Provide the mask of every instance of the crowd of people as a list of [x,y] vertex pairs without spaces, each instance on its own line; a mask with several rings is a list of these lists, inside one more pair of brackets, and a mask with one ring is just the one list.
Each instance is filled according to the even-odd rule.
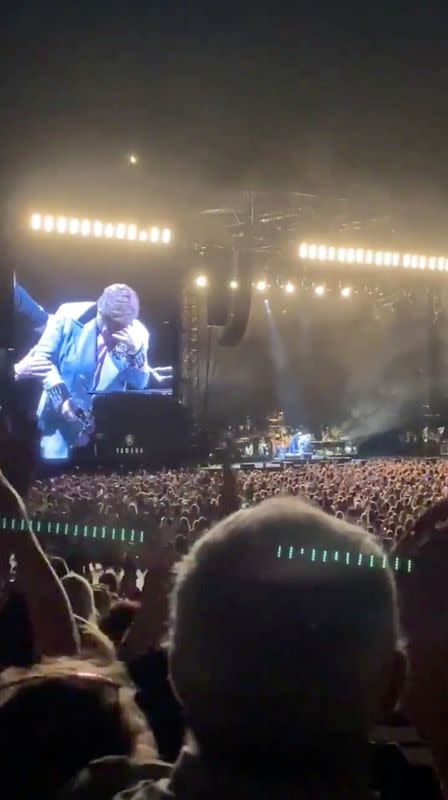
[[[448,462],[443,460],[380,460],[345,463],[330,462],[320,463],[309,462],[279,470],[254,469],[249,472],[239,471],[236,476],[239,505],[245,507],[278,495],[289,494],[311,502],[333,516],[361,525],[369,532],[384,538],[400,539],[426,508],[444,497],[448,489]],[[51,520],[83,523],[139,526],[149,532],[164,530],[167,537],[182,534],[194,539],[220,518],[221,471],[202,470],[170,470],[153,473],[143,471],[124,473],[66,474],[35,482],[29,493],[28,506],[30,515]]]
[[[0,752],[3,780],[10,798],[135,800],[249,798],[368,799],[448,797],[447,677],[448,673],[448,552],[445,528],[448,518],[447,461],[390,461],[308,464],[273,471],[187,470],[117,474],[67,474],[32,483],[24,503],[3,477],[0,482],[1,513],[23,517],[24,527],[0,537]],[[152,546],[141,549],[142,586],[133,554],[123,553],[118,570],[107,569],[107,563],[80,570],[53,546],[46,554],[28,521],[34,517],[88,523],[129,523],[153,532]],[[350,569],[342,563],[275,557],[279,547],[350,551],[383,561],[383,543],[387,538],[395,552],[414,560],[411,574],[394,574],[390,568]],[[377,725],[398,723],[415,737],[415,747],[385,741]]]

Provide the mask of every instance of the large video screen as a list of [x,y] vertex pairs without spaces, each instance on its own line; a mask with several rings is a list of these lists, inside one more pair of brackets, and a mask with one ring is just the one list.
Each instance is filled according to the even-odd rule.
[[163,274],[166,270],[124,261],[122,266],[101,259],[91,262],[87,257],[71,260],[41,254],[28,262],[15,264],[15,354],[14,375],[19,402],[37,421],[41,458],[48,461],[69,460],[76,449],[88,447],[96,435],[95,408],[102,398],[129,392],[170,397],[175,389],[175,367],[177,355],[175,304],[171,288],[163,283]]

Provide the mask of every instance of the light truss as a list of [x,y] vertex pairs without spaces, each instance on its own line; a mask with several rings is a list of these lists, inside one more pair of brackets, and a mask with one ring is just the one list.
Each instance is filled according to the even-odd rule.
[[427,270],[431,271],[448,272],[448,258],[441,256],[394,252],[389,250],[378,250],[348,247],[330,246],[323,244],[302,242],[298,249],[298,255],[301,260],[359,266],[364,266],[390,269]]
[[43,234],[101,239],[125,240],[138,243],[169,245],[172,239],[172,231],[168,228],[161,228],[154,226],[147,228],[139,227],[135,224],[105,222],[101,220],[84,218],[72,216],[57,216],[50,214],[32,213],[29,224],[32,231]]

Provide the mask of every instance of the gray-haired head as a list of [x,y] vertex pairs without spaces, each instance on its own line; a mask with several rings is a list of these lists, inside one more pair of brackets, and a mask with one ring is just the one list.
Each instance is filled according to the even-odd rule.
[[118,330],[126,327],[134,321],[139,316],[139,301],[137,293],[130,287],[125,284],[116,283],[105,288],[97,303],[100,314],[103,321],[109,328]]
[[171,675],[189,722],[202,748],[212,753],[238,751],[245,758],[267,754],[289,760],[303,744],[311,748],[366,736],[378,713],[395,662],[399,636],[396,590],[390,569],[361,569],[335,560],[325,563],[299,558],[277,558],[278,546],[350,552],[382,559],[382,550],[368,533],[292,498],[275,498],[246,511],[240,511],[215,526],[198,541],[180,565],[173,595],[170,640]]

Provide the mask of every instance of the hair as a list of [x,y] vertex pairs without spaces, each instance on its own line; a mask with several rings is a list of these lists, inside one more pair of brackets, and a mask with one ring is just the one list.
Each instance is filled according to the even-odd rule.
[[96,618],[96,611],[93,590],[87,579],[73,572],[62,578],[61,582],[70,602],[74,614],[86,621],[94,621]]
[[367,733],[378,711],[381,677],[392,659],[398,640],[398,617],[395,586],[390,569],[355,569],[333,559],[324,563],[303,558],[277,558],[278,548],[318,548],[321,552],[348,551],[383,558],[383,552],[368,533],[293,498],[275,498],[248,510],[240,511],[222,521],[201,538],[178,567],[171,612],[170,649],[172,680],[183,705],[187,719],[202,751],[212,756],[245,761],[277,758],[278,762],[296,760],[298,747],[322,748],[326,742],[330,752],[336,744]]
[[121,599],[113,603],[108,613],[103,620],[100,627],[103,633],[118,647],[122,641],[131,626],[140,607],[140,603],[127,599]]
[[93,590],[95,606],[98,614],[100,618],[104,617],[109,611],[112,603],[112,599],[107,587],[103,585],[94,585]]
[[116,659],[116,652],[114,644],[102,630],[95,624],[84,620],[75,616],[75,619],[80,637],[81,647],[81,654],[83,658],[89,660],[98,665],[110,665],[114,663]]
[[51,556],[49,559],[50,563],[59,579],[66,577],[69,573],[69,569],[66,561],[62,557],[56,556]]
[[108,590],[114,594],[118,594],[118,579],[115,573],[109,570],[101,574],[98,579],[98,584],[101,586],[105,586]]
[[116,283],[105,288],[97,303],[102,318],[105,323],[111,323],[114,327],[123,328],[132,323],[139,316],[139,301],[137,293],[127,285]]
[[92,761],[109,755],[134,756],[143,737],[149,733],[133,699],[133,693],[122,676],[83,661],[60,659],[37,665],[28,670],[13,668],[3,673],[0,682],[0,751],[2,755],[2,779],[8,787],[8,798],[24,800],[46,800],[57,795],[64,785]]

